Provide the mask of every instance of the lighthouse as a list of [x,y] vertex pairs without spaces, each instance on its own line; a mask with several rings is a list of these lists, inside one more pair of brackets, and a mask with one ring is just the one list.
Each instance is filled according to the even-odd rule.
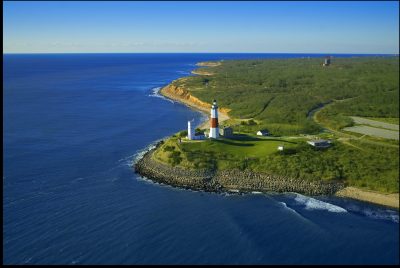
[[211,110],[211,116],[210,127],[209,138],[215,138],[215,139],[219,137],[218,120],[218,107],[215,99],[213,102]]
[[193,140],[194,138],[194,130],[191,123],[193,122],[189,121],[188,122],[188,132],[187,130],[188,134],[187,137],[189,140]]

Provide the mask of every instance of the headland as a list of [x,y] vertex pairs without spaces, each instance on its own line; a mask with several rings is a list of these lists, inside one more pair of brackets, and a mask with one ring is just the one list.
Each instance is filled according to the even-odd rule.
[[[229,140],[223,138],[214,143],[207,141],[182,141],[186,134],[181,132],[166,140],[159,143],[156,148],[146,153],[143,158],[136,163],[135,170],[142,175],[152,180],[182,188],[218,192],[295,192],[307,195],[333,195],[360,200],[399,209],[399,193],[389,189],[383,190],[377,186],[353,179],[346,179],[346,175],[341,172],[346,166],[333,167],[332,172],[339,172],[328,177],[324,173],[312,171],[306,164],[300,164],[296,171],[296,167],[291,167],[282,172],[285,167],[279,167],[281,161],[288,165],[287,159],[298,161],[295,156],[307,153],[310,159],[303,158],[300,161],[309,161],[311,166],[319,162],[323,163],[330,153],[310,151],[303,143],[310,137],[324,138],[329,137],[334,141],[333,154],[348,154],[356,155],[360,153],[348,150],[356,148],[364,152],[369,149],[376,150],[376,145],[382,145],[390,151],[392,147],[398,150],[398,143],[384,140],[377,140],[372,137],[361,140],[339,129],[349,125],[346,117],[341,118],[329,116],[330,110],[323,107],[323,103],[341,103],[336,99],[321,99],[317,105],[310,103],[305,117],[313,123],[326,129],[322,135],[317,134],[321,129],[312,130],[297,128],[306,135],[296,134],[287,135],[286,125],[282,124],[284,130],[275,137],[256,137],[248,134],[264,127],[262,115],[274,99],[280,97],[276,95],[268,99],[261,107],[261,112],[254,113],[249,116],[238,115],[237,110],[231,105],[219,107],[219,121],[222,126],[226,123],[241,128],[236,138]],[[204,90],[210,91],[218,87],[212,79],[219,81],[214,77],[224,65],[220,62],[209,62],[196,64],[202,67],[192,72],[195,76],[179,78],[160,90],[162,95],[209,115],[211,104],[204,100]],[[273,164],[266,166],[261,163],[271,146],[258,147],[266,154],[257,153],[258,144],[285,144],[285,153],[272,153],[265,159]],[[209,126],[209,122],[205,122],[199,127],[204,130]],[[211,162],[205,157],[214,157],[221,160]],[[310,111],[314,111],[318,107],[318,112],[310,119]],[[234,158],[234,154],[244,156],[244,159]],[[273,129],[277,124],[269,123],[268,127]],[[256,65],[253,60],[249,67]],[[340,161],[337,155],[333,158]],[[317,180],[318,175],[323,178]],[[311,159],[315,157],[316,163]],[[324,154],[321,159],[319,154]]]

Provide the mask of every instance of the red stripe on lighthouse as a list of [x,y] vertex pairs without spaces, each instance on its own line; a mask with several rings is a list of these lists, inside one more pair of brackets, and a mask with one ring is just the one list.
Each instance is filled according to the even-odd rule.
[[218,118],[211,118],[211,123],[210,121],[211,128],[215,128],[218,127]]

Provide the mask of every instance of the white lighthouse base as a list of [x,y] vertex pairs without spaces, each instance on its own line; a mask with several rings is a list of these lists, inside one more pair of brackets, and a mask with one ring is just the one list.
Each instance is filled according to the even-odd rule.
[[212,138],[217,139],[219,136],[219,129],[217,128],[210,128],[209,138]]

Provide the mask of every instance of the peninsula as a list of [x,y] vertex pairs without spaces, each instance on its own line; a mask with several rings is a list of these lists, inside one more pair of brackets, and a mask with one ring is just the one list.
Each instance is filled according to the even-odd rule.
[[[221,134],[218,138],[199,140],[188,139],[188,131],[182,131],[159,143],[156,148],[148,152],[134,165],[137,172],[153,180],[180,187],[210,191],[253,192],[296,192],[309,195],[334,195],[362,200],[399,209],[399,142],[398,138],[399,106],[399,57],[363,57],[326,59],[316,58],[252,60],[236,60],[198,63],[199,68],[193,71],[191,76],[180,78],[161,89],[160,94],[209,114],[213,99],[218,99],[218,127]],[[195,132],[209,137],[210,122],[205,122]],[[326,141],[326,148],[318,148],[319,141]],[[223,129],[230,129],[231,135],[223,135]],[[388,131],[393,131],[392,136],[387,136]]]

